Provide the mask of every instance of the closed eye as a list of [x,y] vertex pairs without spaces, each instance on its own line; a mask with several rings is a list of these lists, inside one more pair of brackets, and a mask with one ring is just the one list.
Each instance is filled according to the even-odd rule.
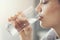
[[48,2],[48,0],[41,0],[40,3],[43,4],[47,4]]

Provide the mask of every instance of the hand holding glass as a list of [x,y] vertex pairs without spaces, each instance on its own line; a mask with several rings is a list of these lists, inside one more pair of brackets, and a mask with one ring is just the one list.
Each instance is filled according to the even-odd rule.
[[[24,13],[24,15],[27,17],[27,21],[24,16],[24,18],[19,16],[19,15],[17,19],[18,21],[14,20],[10,21],[13,22],[13,24],[10,23],[8,24],[7,29],[9,33],[12,35],[14,35],[24,29],[24,28],[30,24],[30,25],[36,22],[38,20],[40,19],[38,18],[40,15],[37,15],[34,18],[32,17],[30,18],[28,16],[32,16],[28,14],[33,14],[34,11],[36,10],[33,7],[30,7],[21,13]],[[22,18],[22,19],[19,19],[19,18]],[[19,14],[20,15],[20,14]],[[32,15],[33,16],[33,15]],[[13,25],[14,24],[14,25]]]

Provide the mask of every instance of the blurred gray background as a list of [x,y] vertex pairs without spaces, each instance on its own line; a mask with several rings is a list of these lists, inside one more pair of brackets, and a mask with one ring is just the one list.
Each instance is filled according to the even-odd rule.
[[[8,33],[6,29],[5,30],[7,23],[7,18],[12,15],[13,15],[22,10],[24,10],[29,7],[32,6],[34,6],[35,9],[37,5],[40,1],[38,0],[0,0],[0,6],[1,4],[0,9],[0,19],[1,17],[0,22],[0,40],[20,40],[19,35],[16,35],[12,36]],[[42,29],[39,24],[39,21],[36,22],[36,23],[32,25],[33,27],[32,26],[33,30],[33,40],[40,40],[40,37],[43,36],[44,33],[48,31],[48,29]],[[36,14],[36,12],[33,13],[35,13],[33,16],[37,15]]]

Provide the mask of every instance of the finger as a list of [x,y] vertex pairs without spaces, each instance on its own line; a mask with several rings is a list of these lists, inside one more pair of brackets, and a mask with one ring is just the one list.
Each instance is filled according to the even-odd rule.
[[19,16],[21,12],[19,12],[15,15],[18,16]]
[[24,29],[27,31],[32,31],[32,29],[30,25]]
[[16,16],[20,16],[25,17],[25,16],[22,11],[20,13],[19,11],[16,15]]
[[11,17],[9,18],[8,19],[9,22],[13,20],[13,17]]
[[29,25],[29,27],[24,28],[26,36],[27,35],[31,35],[32,31],[32,29]]
[[16,19],[16,27],[20,29],[18,30],[21,30],[29,25],[29,23],[28,22],[24,20],[24,21]]
[[20,33],[20,34],[22,37],[26,37],[26,35],[24,30],[23,29]]
[[16,20],[17,16],[15,14],[15,16],[8,18],[9,23],[11,21],[12,21]]
[[11,21],[16,20],[16,19],[19,15],[20,14],[19,11],[16,15],[9,18],[8,19],[9,23]]

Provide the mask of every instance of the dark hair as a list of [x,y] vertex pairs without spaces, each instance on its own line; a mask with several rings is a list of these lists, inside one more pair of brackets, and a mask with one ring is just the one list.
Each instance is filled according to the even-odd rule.
[[60,3],[60,0],[57,1]]

